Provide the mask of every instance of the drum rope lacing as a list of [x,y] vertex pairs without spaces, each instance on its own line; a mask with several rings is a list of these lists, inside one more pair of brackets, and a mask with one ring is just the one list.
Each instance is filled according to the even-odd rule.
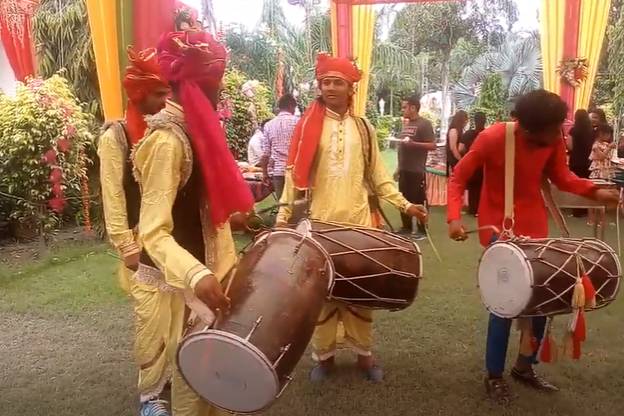
[[[350,228],[356,230],[367,236],[384,244],[386,247],[363,249],[357,249],[350,246],[349,245],[327,235],[326,234],[338,231],[344,231],[343,227],[335,227],[326,229],[313,231],[321,237],[336,245],[348,250],[329,254],[333,258],[351,254],[355,252],[386,270],[384,272],[351,277],[347,277],[341,274],[336,271],[336,275],[346,282],[372,297],[372,299],[364,298],[343,297],[333,296],[335,300],[348,301],[363,301],[372,302],[381,301],[402,304],[409,303],[405,300],[401,299],[380,297],[355,282],[357,280],[386,276],[393,274],[403,277],[412,278],[421,278],[415,274],[397,270],[384,264],[367,254],[390,249],[407,253],[414,253],[418,251],[410,250],[403,247],[391,246],[387,241],[372,233],[363,227],[352,227]],[[388,233],[391,238],[400,239],[400,238]]]
[[[600,295],[601,292],[610,280],[619,278],[620,276],[612,274],[611,271],[601,264],[602,260],[612,252],[595,244],[593,240],[573,239],[568,239],[564,240],[558,239],[553,240],[547,239],[540,240],[516,238],[512,242],[522,242],[524,246],[536,247],[536,255],[535,260],[553,269],[551,275],[541,284],[537,286],[545,289],[553,295],[554,297],[537,305],[534,309],[539,310],[545,306],[558,300],[566,303],[569,307],[573,307],[572,303],[564,302],[563,297],[571,291],[573,291],[575,286],[583,274],[591,274],[597,268],[601,269],[607,276],[603,285],[596,289],[596,297],[600,296],[606,302],[613,300],[613,298],[607,299]],[[549,284],[556,276],[562,274],[572,279],[571,286],[561,293],[557,293],[550,288]],[[562,265],[558,266],[543,258],[543,254],[548,250],[570,255]],[[553,242],[574,241],[581,243],[572,250],[566,250],[560,247],[553,246]],[[598,259],[592,259],[585,255],[580,251],[586,248],[591,248],[599,253]],[[577,274],[570,273],[565,268],[573,259],[576,263]],[[590,268],[586,270],[585,263],[590,264]]]

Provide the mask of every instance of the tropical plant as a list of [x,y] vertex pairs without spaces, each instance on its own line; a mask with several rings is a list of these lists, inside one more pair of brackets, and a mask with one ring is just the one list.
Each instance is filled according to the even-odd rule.
[[608,36],[609,41],[608,68],[609,76],[612,86],[612,98],[614,111],[618,119],[618,127],[624,112],[624,10],[621,10],[616,23],[610,28]]
[[68,81],[57,75],[44,81],[38,78],[31,79],[25,84],[19,84],[15,98],[0,95],[0,192],[10,200],[10,220],[17,225],[36,232],[49,233],[58,225],[61,213],[68,201],[80,203],[81,188],[89,161],[85,155],[85,148],[92,144],[93,137],[90,129],[93,122],[92,115],[83,111],[71,90]]
[[43,78],[47,78],[62,70],[63,76],[70,81],[74,92],[80,101],[85,104],[88,111],[102,119],[102,113],[95,60],[85,2],[84,0],[42,0],[33,17],[33,30],[36,46],[38,72]]
[[497,73],[493,73],[488,76],[483,83],[480,93],[479,98],[473,111],[481,111],[485,113],[489,121],[501,121],[505,119],[508,112],[507,105],[508,94],[503,85],[503,81],[501,75]]
[[272,116],[272,108],[269,89],[264,84],[260,83],[254,87],[254,94],[252,98],[242,93],[242,86],[249,80],[245,74],[235,69],[229,69],[224,78],[224,90],[222,94],[222,100],[225,111],[228,115],[225,126],[229,146],[236,158],[243,159],[247,159],[247,146],[248,142],[259,122]]
[[513,33],[508,36],[503,44],[495,50],[483,54],[476,59],[473,64],[465,69],[462,78],[453,89],[458,108],[467,109],[477,104],[483,83],[492,74],[500,74],[507,101],[511,104],[520,96],[532,90],[540,88],[542,80],[542,65],[539,38],[536,33],[522,34]]

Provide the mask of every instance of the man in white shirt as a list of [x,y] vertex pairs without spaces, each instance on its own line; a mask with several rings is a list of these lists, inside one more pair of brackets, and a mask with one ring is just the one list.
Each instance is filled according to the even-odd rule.
[[248,146],[248,163],[252,166],[259,166],[262,158],[263,153],[262,148],[262,143],[265,139],[263,131],[265,124],[270,120],[267,119],[257,128],[252,136],[249,141]]

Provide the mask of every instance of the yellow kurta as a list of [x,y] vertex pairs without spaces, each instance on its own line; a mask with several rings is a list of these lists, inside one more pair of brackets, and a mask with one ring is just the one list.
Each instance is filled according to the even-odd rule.
[[[160,395],[166,383],[170,378],[169,360],[165,350],[168,333],[152,314],[157,305],[170,302],[170,296],[153,287],[133,281],[131,271],[121,262],[119,269],[120,285],[132,296],[134,307],[135,330],[134,355],[139,369],[138,386],[140,400],[145,401]],[[105,220],[107,233],[112,244],[122,257],[140,251],[140,246],[136,243],[134,231],[129,229],[127,213],[126,197],[124,187],[124,176],[131,173],[125,171],[125,164],[130,154],[124,130],[120,123],[111,123],[99,139],[98,152],[100,163],[100,173]]]
[[[100,161],[100,180],[101,184],[104,216],[107,234],[111,243],[121,257],[137,253],[141,250],[135,241],[134,231],[129,228],[127,212],[126,198],[124,187],[125,163],[129,156],[129,149],[123,128],[120,123],[111,123],[104,131],[98,142],[98,154]],[[131,271],[126,268],[122,262],[119,268],[119,284],[127,293],[130,291]]]
[[[159,114],[148,120],[149,130],[145,138],[136,146],[134,157],[135,175],[141,186],[142,196],[139,229],[139,240],[161,272],[160,279],[156,284],[171,297],[169,302],[153,305],[152,316],[158,316],[162,327],[168,327],[168,354],[175,363],[175,353],[182,334],[184,323],[185,295],[191,293],[198,281],[212,272],[221,280],[236,261],[236,252],[228,223],[217,231],[209,223],[206,209],[202,210],[202,230],[196,230],[203,233],[206,250],[205,264],[199,261],[177,243],[171,234],[174,226],[172,212],[178,191],[185,185],[191,174],[193,157],[191,147],[186,134],[177,126],[185,124],[181,106],[168,101],[166,108]],[[186,384],[176,369],[173,376],[172,391],[172,408],[174,416],[204,416],[217,414],[216,410],[200,399]]]
[[[404,212],[410,204],[401,194],[385,168],[376,141],[371,146],[370,175],[372,184],[367,182],[365,172],[366,166],[363,149],[363,141],[354,118],[350,116],[341,117],[327,109],[312,179],[310,215],[313,219],[368,226],[372,226],[372,217],[369,202],[369,188],[379,197]],[[342,321],[344,325],[345,339],[356,353],[369,356],[372,345],[372,311],[358,308],[335,302],[327,302],[320,316],[312,341],[315,359],[326,360],[335,354],[338,322]],[[296,191],[293,185],[291,173],[287,172],[284,193],[280,202],[286,204],[279,210],[277,222],[288,222],[292,213],[291,206],[295,198]]]

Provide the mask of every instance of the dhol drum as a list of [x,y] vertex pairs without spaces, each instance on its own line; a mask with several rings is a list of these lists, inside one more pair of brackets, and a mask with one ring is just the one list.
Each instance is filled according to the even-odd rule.
[[360,307],[372,309],[402,310],[412,304],[416,296],[423,265],[421,252],[414,242],[379,229],[305,219],[298,224],[296,230],[312,238],[322,245],[332,259],[335,272],[335,278],[329,294],[331,299]]
[[482,301],[490,312],[500,317],[507,318],[541,316],[551,316],[573,312],[572,299],[578,275],[583,271],[587,274],[596,290],[596,309],[605,307],[615,299],[619,290],[621,275],[621,267],[616,253],[605,243],[596,239],[518,239],[496,242],[486,249],[480,261],[478,272],[478,280]]
[[262,234],[243,255],[234,272],[228,296],[231,300],[231,313],[218,319],[212,328],[197,328],[183,339],[178,349],[177,360],[181,374],[192,389],[205,400],[222,409],[241,414],[256,413],[268,407],[281,393],[290,381],[290,375],[307,347],[333,277],[332,265],[324,250],[315,241],[292,230],[278,230]]

